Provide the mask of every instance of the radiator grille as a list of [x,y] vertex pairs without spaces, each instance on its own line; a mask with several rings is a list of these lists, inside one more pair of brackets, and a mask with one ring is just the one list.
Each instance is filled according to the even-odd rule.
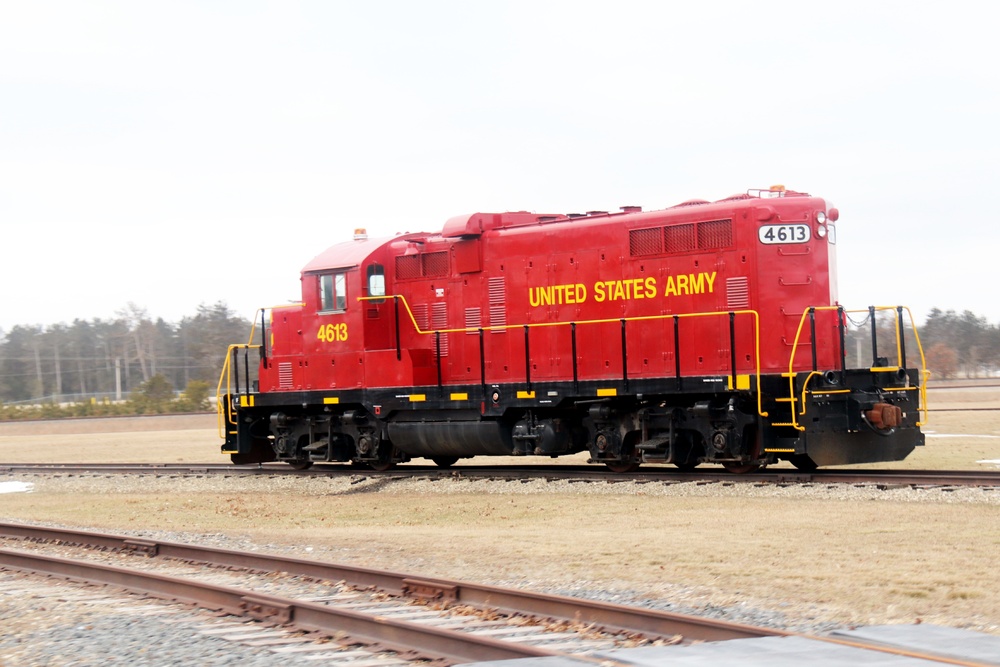
[[421,255],[422,261],[423,277],[439,277],[448,275],[448,256],[447,252],[441,251],[428,253]]
[[695,249],[695,231],[694,224],[685,224],[669,226],[664,228],[664,233],[665,249],[667,253],[674,253],[687,252]]
[[405,255],[403,256],[397,256],[395,261],[396,269],[396,279],[403,280],[418,278],[421,276],[421,264],[419,255]]
[[729,247],[733,244],[732,237],[732,225],[731,220],[716,220],[714,221],[703,222],[698,224],[698,247],[703,250],[725,248]]
[[401,280],[447,276],[449,272],[448,253],[443,251],[418,254],[397,256],[395,260],[396,272],[396,279]]
[[663,253],[663,235],[660,227],[654,228],[631,230],[629,236],[630,255],[634,257],[648,255]]

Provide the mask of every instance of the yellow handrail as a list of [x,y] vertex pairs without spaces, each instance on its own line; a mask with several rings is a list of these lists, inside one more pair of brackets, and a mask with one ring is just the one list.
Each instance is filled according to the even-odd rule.
[[[231,409],[227,416],[223,403],[223,389],[229,394],[232,387],[231,368],[231,361],[234,349],[259,349],[262,345],[254,345],[253,341],[256,333],[258,314],[262,322],[268,308],[258,308],[253,318],[247,343],[243,345],[237,344],[230,345],[227,350],[226,358],[222,369],[217,387],[216,401],[217,415],[217,424],[220,437],[225,438],[224,428],[228,425],[236,425],[235,419]],[[279,308],[284,306],[277,306],[269,309]]]
[[[662,320],[676,318],[690,318],[728,315],[732,313],[736,315],[749,315],[753,316],[755,373],[759,383],[760,373],[760,334],[759,313],[754,310],[716,311],[711,312],[667,314],[619,318],[594,319],[575,321],[557,321],[523,324],[513,324],[431,330],[423,330],[419,325],[404,295],[384,295],[378,296],[358,297],[358,301],[365,301],[395,299],[401,300],[416,333],[422,335],[453,333],[477,333],[481,331],[497,331],[513,329],[553,327],[563,326],[617,323],[622,321],[631,322]],[[757,408],[759,416],[767,417],[768,413],[762,409],[761,391],[757,391]],[[736,369],[732,368],[732,373],[735,388]]]
[[229,404],[230,409],[227,411],[224,405],[223,394],[224,388],[226,394],[230,394],[233,386],[231,362],[234,350],[243,349],[249,350],[254,349],[259,349],[261,345],[248,344],[233,344],[228,346],[226,357],[217,387],[216,401],[218,430],[220,437],[225,438],[225,428],[230,425],[235,427],[236,423],[231,400]]
[[[794,370],[795,357],[798,350],[799,342],[805,323],[809,314],[817,311],[841,311],[845,313],[865,313],[887,311],[896,311],[900,308],[907,312],[921,360],[920,369],[923,380],[919,387],[920,398],[918,404],[918,411],[924,414],[923,420],[917,421],[917,426],[923,426],[927,420],[926,384],[930,374],[926,367],[926,363],[924,353],[917,329],[910,309],[904,306],[874,306],[870,309],[845,310],[840,306],[820,306],[806,309],[802,312],[790,354],[788,371],[785,375],[789,381],[789,391],[792,422],[788,424],[800,431],[804,431],[806,427],[799,425],[797,417],[805,415],[806,411],[805,399],[808,382],[819,373],[811,371],[803,384],[801,395],[801,410],[797,416],[794,404],[795,400],[795,380],[798,375]],[[900,317],[894,317],[894,327],[896,338],[896,349],[897,359],[902,358],[902,338],[905,332],[901,330]]]

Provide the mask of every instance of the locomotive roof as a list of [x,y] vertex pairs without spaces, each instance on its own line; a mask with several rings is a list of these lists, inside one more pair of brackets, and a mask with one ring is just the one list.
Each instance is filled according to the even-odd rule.
[[[590,220],[628,215],[637,220],[646,217],[661,217],[668,211],[686,212],[695,209],[710,211],[716,209],[750,206],[756,206],[761,203],[774,204],[782,199],[789,198],[810,197],[807,193],[786,190],[781,186],[775,186],[781,190],[751,190],[745,193],[738,193],[714,202],[698,199],[691,199],[665,209],[644,211],[638,206],[622,206],[620,210],[615,212],[601,211],[589,211],[584,214],[571,213],[567,214],[540,214],[523,211],[500,213],[492,213],[480,212],[452,217],[445,224],[439,236],[445,238],[476,237],[487,231],[548,224]],[[764,197],[763,192],[774,193],[780,192],[780,196]]]
[[341,242],[331,246],[315,257],[301,270],[303,274],[333,269],[342,269],[357,266],[375,251],[393,239],[386,237],[381,238],[370,238]]
[[644,211],[639,206],[623,206],[619,212],[589,211],[584,214],[539,214],[523,211],[499,213],[480,212],[452,217],[446,221],[440,233],[413,233],[390,237],[356,239],[334,244],[312,259],[302,270],[303,274],[358,266],[374,252],[390,242],[407,241],[427,242],[435,240],[477,237],[487,231],[549,224],[591,220],[622,216],[630,216],[637,221],[647,217],[662,217],[665,211],[687,212],[696,209],[711,211],[717,208],[730,207],[755,206],[762,203],[773,204],[784,198],[810,197],[807,193],[786,190],[781,186],[779,198],[762,197],[764,192],[775,192],[774,187],[770,191],[752,190],[712,202],[706,200],[692,199],[661,210]]

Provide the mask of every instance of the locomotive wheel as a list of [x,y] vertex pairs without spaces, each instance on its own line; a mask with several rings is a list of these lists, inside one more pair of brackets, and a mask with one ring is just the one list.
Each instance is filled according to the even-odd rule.
[[[758,463],[739,463],[732,461],[722,463],[723,467],[729,472],[735,474],[747,474],[761,470],[764,466]],[[758,456],[760,440],[757,432],[748,428],[745,439],[747,443],[747,451],[750,456]]]
[[623,461],[607,461],[605,464],[609,470],[615,473],[621,474],[633,472],[639,469],[641,462],[635,459],[630,459]]
[[459,459],[459,457],[449,456],[440,456],[436,457],[432,457],[431,459],[438,467],[443,468],[448,468],[455,464]]
[[740,464],[733,462],[723,462],[723,467],[729,472],[735,474],[746,474],[758,471],[762,466],[756,463],[746,464]]
[[367,462],[374,471],[387,471],[395,466],[395,448],[387,442],[383,442],[378,447],[376,460]]
[[305,460],[299,460],[295,461],[288,461],[286,462],[292,469],[297,470],[304,470],[308,469],[312,467],[314,462]]

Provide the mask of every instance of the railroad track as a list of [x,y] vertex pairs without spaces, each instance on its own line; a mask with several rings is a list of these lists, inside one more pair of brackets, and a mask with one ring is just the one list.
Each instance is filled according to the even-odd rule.
[[[943,655],[934,650],[881,646],[855,638],[815,637],[703,618],[579,599],[306,560],[121,536],[0,522],[0,538],[21,548],[0,548],[0,568],[113,587],[259,622],[259,627],[223,618],[198,632],[230,637],[234,642],[256,639],[258,645],[276,646],[275,651],[313,651],[316,658],[363,660],[382,665],[416,663],[439,665],[520,658],[560,658],[559,664],[599,664],[608,667],[636,663],[615,657],[615,648],[741,639],[785,637],[941,663],[974,667],[999,664]],[[308,638],[287,635],[287,629],[304,630],[325,643],[314,647],[301,647]],[[72,558],[51,551],[79,550]]]
[[1000,488],[1000,470],[882,470],[834,469],[806,472],[789,469],[772,469],[741,475],[710,469],[682,472],[670,467],[647,467],[633,473],[619,474],[586,466],[554,465],[537,465],[510,467],[482,466],[467,466],[445,469],[429,466],[402,466],[386,472],[365,471],[341,465],[318,466],[301,472],[281,463],[247,466],[237,466],[229,464],[133,464],[99,463],[60,464],[46,463],[0,464],[0,473],[63,474],[135,474],[164,476],[251,475],[275,475],[373,477],[399,480],[413,478],[449,479],[458,477],[468,479],[507,480],[538,479],[580,482],[652,482],[675,483],[689,482],[739,484],[862,484],[889,487],[977,487]]
[[[191,604],[237,616],[247,616],[265,624],[288,625],[327,637],[336,636],[346,650],[361,645],[411,658],[446,663],[545,656],[577,655],[629,646],[786,635],[780,631],[690,616],[462,582],[275,556],[96,533],[6,523],[0,524],[0,538],[17,541],[18,549],[0,548],[0,567],[114,586],[177,602]],[[80,547],[85,553],[52,555],[52,545]],[[123,558],[123,554],[147,558]]]

